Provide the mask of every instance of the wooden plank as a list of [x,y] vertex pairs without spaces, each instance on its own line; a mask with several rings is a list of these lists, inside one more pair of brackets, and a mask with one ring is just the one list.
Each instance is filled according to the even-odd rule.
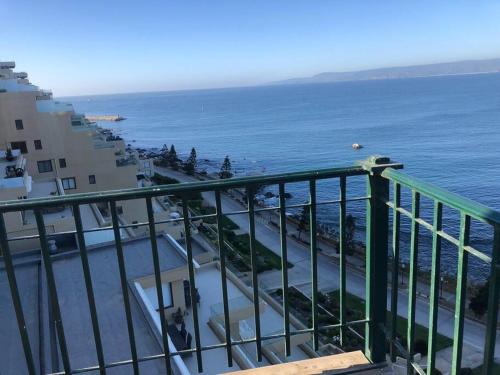
[[362,351],[355,351],[353,352],[345,353],[305,360],[268,366],[252,369],[242,370],[225,374],[242,375],[292,375],[297,374],[306,375],[321,374],[326,371],[338,370],[343,371],[349,369],[353,369],[357,367],[361,370],[365,366],[371,364],[364,355]]

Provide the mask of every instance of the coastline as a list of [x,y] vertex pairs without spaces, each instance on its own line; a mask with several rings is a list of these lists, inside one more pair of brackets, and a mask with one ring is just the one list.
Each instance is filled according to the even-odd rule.
[[[223,156],[218,160],[201,157],[197,159],[198,176],[203,177],[216,177],[222,163]],[[363,214],[364,210],[364,205],[349,207],[350,211],[355,218],[358,224],[356,230],[355,238],[360,245],[358,247],[363,248],[365,233],[363,224],[364,220]],[[245,168],[245,164],[233,159],[233,171],[236,176],[257,176],[266,174],[266,170],[259,167],[252,168],[253,164],[248,162],[249,169]],[[141,158],[153,158],[159,157],[161,149],[158,147],[142,147],[136,144],[134,139],[126,138],[126,143],[129,148],[137,151]],[[326,229],[327,233],[331,228],[334,233],[338,227],[338,218],[326,208],[326,211],[318,213],[319,226]],[[431,262],[425,250],[429,245],[431,238],[427,238],[425,231],[422,235],[422,249],[419,262],[419,272],[426,273],[431,270]],[[265,192],[269,191],[275,195],[270,199],[263,199],[263,207],[267,207],[276,205],[276,188],[272,187],[263,191]],[[301,204],[307,198],[300,189],[296,189],[296,192],[292,191],[294,195],[292,201],[293,205]],[[481,273],[473,272],[471,274],[472,284],[479,284],[485,281]],[[401,271],[408,269],[409,255],[403,251],[401,254],[401,263],[406,265]],[[408,243],[410,239],[405,227],[402,227],[401,240],[404,243]],[[443,271],[447,278],[454,280],[453,269]],[[184,161],[188,155],[185,153],[179,153],[178,157]],[[298,209],[293,209],[289,212],[294,215],[299,214]],[[116,130],[104,126],[103,128],[113,132]],[[359,250],[360,256],[363,256],[364,252]],[[121,135],[119,128],[116,133]]]
[[[354,254],[346,256],[347,269],[360,277],[364,277],[365,272],[364,259],[364,243],[361,241],[356,241]],[[320,256],[324,257],[325,261],[330,262],[338,266],[340,262],[339,257],[335,250],[336,243],[335,239],[328,238],[318,235],[318,240],[319,244],[318,248]],[[256,224],[262,226],[272,232],[274,237],[279,238],[279,225],[278,214],[273,210],[269,210],[264,214],[261,212],[256,213]],[[209,173],[205,174],[196,172],[193,176],[189,176],[181,169],[175,171],[169,168],[159,167],[152,168],[156,172],[166,172],[167,175],[175,173],[181,182],[200,181],[209,179],[214,180],[218,179],[215,173]],[[454,285],[456,281],[454,277],[447,277],[447,281],[444,286],[440,306],[452,312],[455,300]],[[428,272],[419,270],[418,274],[417,293],[418,298],[423,300],[428,301],[429,280]],[[139,157],[153,159],[159,155],[159,148],[149,148],[137,147],[133,145],[134,141],[132,140],[127,144],[127,148],[137,151]],[[235,189],[233,192],[227,192],[223,195],[239,207],[239,211],[244,211],[246,208],[244,200],[244,192]],[[302,248],[302,253],[307,256],[310,246],[307,240],[302,240],[295,234],[291,232],[287,239],[293,241],[297,245]],[[289,217],[287,220],[287,230],[297,233],[297,220]],[[402,282],[410,276],[404,270],[408,268],[404,266],[397,271],[400,273]],[[466,316],[470,319],[478,322],[485,323],[482,319],[478,318],[467,309]],[[199,159],[207,163],[211,163],[214,167],[215,162],[208,159]],[[113,130],[108,128],[101,128],[113,135]],[[407,285],[399,288],[404,292]],[[270,249],[275,252],[275,248],[269,246]],[[259,208],[263,208],[267,205],[260,205]],[[391,272],[389,269],[389,277]],[[302,237],[307,237],[307,234]]]

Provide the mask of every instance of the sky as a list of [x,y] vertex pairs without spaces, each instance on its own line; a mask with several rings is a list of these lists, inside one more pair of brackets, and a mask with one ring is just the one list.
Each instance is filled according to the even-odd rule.
[[33,83],[53,91],[55,96],[192,89],[257,85],[289,78],[308,76],[329,71],[351,71],[372,68],[500,57],[500,2],[452,0],[429,1],[285,0],[165,0],[161,1],[95,0],[18,0],[4,2],[0,7],[0,60],[16,60],[18,71],[27,71]]

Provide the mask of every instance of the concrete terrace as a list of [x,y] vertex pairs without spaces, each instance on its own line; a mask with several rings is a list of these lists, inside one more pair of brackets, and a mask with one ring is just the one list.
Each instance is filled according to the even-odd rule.
[[[97,359],[81,261],[78,249],[51,256],[70,361],[73,369],[97,365]],[[106,363],[131,359],[128,334],[115,243],[99,245],[88,245],[88,254],[105,360]],[[29,332],[35,362],[44,373],[62,370],[62,363],[48,301],[48,290],[45,271],[38,255],[27,258],[15,258],[17,279]],[[160,331],[148,313],[141,295],[134,291],[134,281],[154,275],[153,263],[149,237],[131,240],[123,240],[123,247],[138,357],[162,354]],[[20,364],[25,367],[24,356],[17,326],[11,323],[16,320],[4,267],[0,267],[0,299],[9,302],[0,305],[0,345],[6,349],[0,352],[0,371],[2,375],[19,375]],[[208,323],[222,301],[221,276],[217,263],[211,262],[201,266],[195,263],[196,283],[200,296],[199,315],[201,344],[205,346],[222,342]],[[181,245],[174,242],[171,237],[157,236],[161,272],[187,267],[187,261]],[[231,275],[227,278],[230,311],[235,312],[244,304],[251,311],[252,302],[249,288]],[[205,374],[213,374],[236,370],[240,368],[235,361],[232,368],[228,367],[225,348],[203,351]],[[263,335],[275,333],[283,328],[283,316],[270,306],[261,301],[261,322]],[[262,363],[256,363],[255,343],[243,345],[239,351],[253,367],[271,364],[265,356]],[[165,372],[164,361],[160,359],[140,363],[141,371],[152,374]],[[193,335],[192,347],[195,347],[192,307],[188,307],[185,319],[187,331]],[[196,355],[181,357],[190,373],[197,373]],[[107,369],[109,374],[132,374],[132,366],[121,366]],[[293,346],[291,361],[309,358],[299,347]],[[244,324],[248,329],[247,334],[254,335],[254,316],[247,315]],[[193,240],[195,254],[201,253],[203,245]],[[156,294],[147,292],[149,303],[155,305]],[[171,361],[175,369],[180,356]]]
[[[210,318],[213,314],[211,308],[214,305],[222,302],[221,278],[219,269],[218,269],[214,263],[201,267],[198,271],[196,280],[201,298],[199,306],[199,315],[201,318],[201,341],[202,345],[209,345],[220,343],[217,337],[207,323]],[[261,332],[263,336],[272,334],[279,330],[283,330],[283,316],[269,305],[265,304],[260,314],[261,326]],[[227,367],[227,363],[226,354],[224,349],[217,349],[217,355],[211,351],[203,353],[203,360],[208,361],[206,368],[213,369],[217,369],[213,373],[236,371],[235,366],[232,368]],[[229,277],[227,281],[229,304],[229,310],[232,311],[239,309],[243,299],[249,308],[253,303],[251,299]],[[270,363],[264,355],[261,364],[256,362],[256,347],[255,343],[251,343],[242,345],[244,352],[255,366],[269,365]],[[310,358],[299,347],[293,347],[291,357],[287,360],[292,361]],[[196,372],[196,357],[189,357],[186,362],[192,373]],[[246,322],[253,332],[254,328],[254,314],[244,321]],[[187,325],[187,330],[193,332],[192,322],[189,318]],[[263,341],[263,347],[267,344]]]
[[[52,257],[60,306],[71,365],[75,368],[97,365],[97,361],[81,261],[78,252],[74,251]],[[90,248],[88,253],[105,359],[106,363],[131,359],[126,321],[115,246],[113,245]],[[49,325],[48,293],[44,270],[40,265],[40,260],[35,260],[16,267],[16,273],[36,363],[44,367],[44,373],[62,368],[54,331]],[[12,323],[16,321],[4,268],[0,268],[0,299],[9,302],[1,305],[0,336],[0,344],[5,350],[0,351],[0,374],[5,375],[19,375],[20,366],[25,366],[23,351],[16,325]],[[123,247],[128,280],[153,274],[153,266],[149,239],[137,239],[125,242]],[[138,354],[140,357],[161,353],[162,349],[150,328],[137,302],[131,294],[130,301]],[[162,271],[185,265],[185,259],[176,252],[165,238],[158,237],[160,267]],[[160,373],[165,370],[163,361],[156,360],[139,363],[143,373]],[[132,366],[121,366],[108,369],[109,374],[132,374]]]

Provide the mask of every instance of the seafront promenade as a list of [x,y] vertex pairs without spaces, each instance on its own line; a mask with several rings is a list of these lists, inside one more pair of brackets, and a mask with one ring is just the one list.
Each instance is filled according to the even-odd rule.
[[[309,296],[311,292],[311,275],[309,247],[288,236],[287,245],[289,262],[293,263],[294,267],[289,270],[289,285],[296,287]],[[463,358],[463,367],[474,367],[474,361],[481,360],[484,347],[485,327],[481,322],[466,318],[464,326],[464,346],[469,354]],[[318,265],[318,289],[325,293],[337,288],[340,280],[338,264],[320,251]],[[280,238],[278,228],[268,225],[264,219],[255,221],[256,239],[278,255],[280,250]],[[347,291],[364,300],[366,280],[360,268],[348,263],[347,282]],[[448,337],[453,337],[454,321],[454,311],[440,306],[438,316],[438,333]],[[282,287],[281,273],[275,270],[259,273],[259,285],[268,291]],[[416,313],[416,323],[428,328],[429,304],[428,299],[421,296],[417,298]],[[177,180],[181,182],[191,182],[200,181],[195,177],[189,176],[181,172],[162,167],[155,167],[155,171],[160,174]],[[222,194],[221,199],[223,212],[233,212],[247,209],[227,194]],[[405,289],[399,288],[398,293],[398,315],[406,319],[408,304],[408,294]],[[247,233],[249,224],[247,215],[234,215],[230,218],[239,226],[241,231]],[[207,193],[202,193],[203,198],[210,206],[215,206],[215,198],[213,194]],[[450,362],[448,350],[438,352],[438,359],[445,362]],[[418,287],[422,292],[429,288],[426,284],[419,282]],[[447,299],[454,300],[454,293],[444,292]],[[495,357],[500,357],[500,346],[496,347]],[[387,308],[390,309],[390,292],[388,292],[387,301]],[[497,330],[497,340],[500,340],[500,332]],[[329,245],[321,244],[322,249]]]

